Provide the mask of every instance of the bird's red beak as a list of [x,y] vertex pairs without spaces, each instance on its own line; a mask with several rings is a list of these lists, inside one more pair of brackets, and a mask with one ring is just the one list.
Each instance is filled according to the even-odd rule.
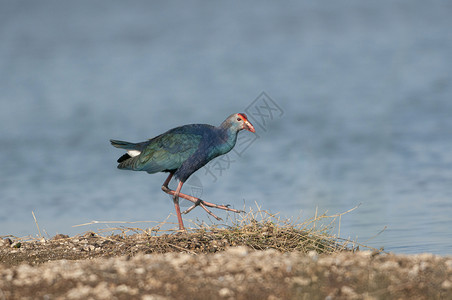
[[244,129],[245,129],[249,131],[254,133],[255,132],[255,128],[254,127],[248,120],[246,114],[242,113],[237,114],[243,119],[244,123]]
[[255,131],[255,129],[253,125],[247,120],[245,120],[246,129],[249,131],[254,133]]

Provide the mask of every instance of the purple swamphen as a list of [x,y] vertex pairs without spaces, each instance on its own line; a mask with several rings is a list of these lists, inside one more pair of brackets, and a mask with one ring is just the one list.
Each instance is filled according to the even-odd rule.
[[[185,181],[196,171],[216,157],[227,153],[235,146],[238,132],[244,129],[255,132],[253,125],[248,120],[244,113],[231,114],[219,127],[206,124],[191,124],[174,128],[145,142],[133,143],[115,140],[110,140],[111,144],[115,147],[127,150],[127,152],[117,160],[119,169],[139,171],[145,171],[151,174],[159,172],[170,172],[161,189],[168,194],[172,194],[180,230],[184,229],[179,203],[179,197],[195,203],[183,213],[187,213],[199,205],[208,213],[219,220],[221,220],[206,207],[210,207],[235,212],[241,212],[224,205],[217,205],[180,192]],[[174,175],[179,181],[176,190],[172,190],[167,186]]]

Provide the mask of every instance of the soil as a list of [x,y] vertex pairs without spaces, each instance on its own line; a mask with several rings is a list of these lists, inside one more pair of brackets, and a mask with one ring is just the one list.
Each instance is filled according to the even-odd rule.
[[287,243],[280,237],[275,244],[261,228],[251,235],[265,241],[271,240],[269,244],[252,242],[248,239],[235,239],[221,232],[178,233],[155,236],[145,234],[101,236],[91,233],[75,237],[58,235],[49,240],[38,240],[24,241],[6,238],[0,240],[0,299],[213,299],[444,299],[452,299],[452,257],[443,257],[430,254],[408,255],[397,255],[374,251],[361,251],[349,248],[338,248],[334,251],[325,251],[318,249],[281,247]]

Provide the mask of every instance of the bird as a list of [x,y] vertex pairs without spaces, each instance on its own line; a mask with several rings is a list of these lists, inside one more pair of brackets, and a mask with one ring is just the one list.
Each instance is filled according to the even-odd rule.
[[[169,130],[162,134],[143,142],[135,143],[111,139],[111,145],[117,148],[123,149],[127,152],[117,160],[118,164],[117,168],[123,170],[144,171],[150,174],[161,172],[169,173],[161,188],[166,193],[172,196],[180,231],[185,229],[182,218],[179,203],[179,197],[190,201],[194,204],[182,213],[186,214],[199,205],[209,214],[218,220],[222,220],[211,212],[207,207],[225,210],[237,213],[242,212],[225,205],[217,205],[180,192],[183,185],[191,175],[213,159],[232,150],[236,143],[238,131],[245,130],[255,133],[255,129],[245,113],[235,113],[226,118],[218,127],[207,124],[192,124],[180,126]],[[173,176],[179,181],[175,191],[167,187]]]

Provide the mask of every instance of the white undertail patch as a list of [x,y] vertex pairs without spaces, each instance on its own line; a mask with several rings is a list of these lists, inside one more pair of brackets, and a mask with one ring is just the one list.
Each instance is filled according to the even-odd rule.
[[132,157],[139,156],[137,155],[141,154],[141,152],[137,150],[128,150],[127,153]]

